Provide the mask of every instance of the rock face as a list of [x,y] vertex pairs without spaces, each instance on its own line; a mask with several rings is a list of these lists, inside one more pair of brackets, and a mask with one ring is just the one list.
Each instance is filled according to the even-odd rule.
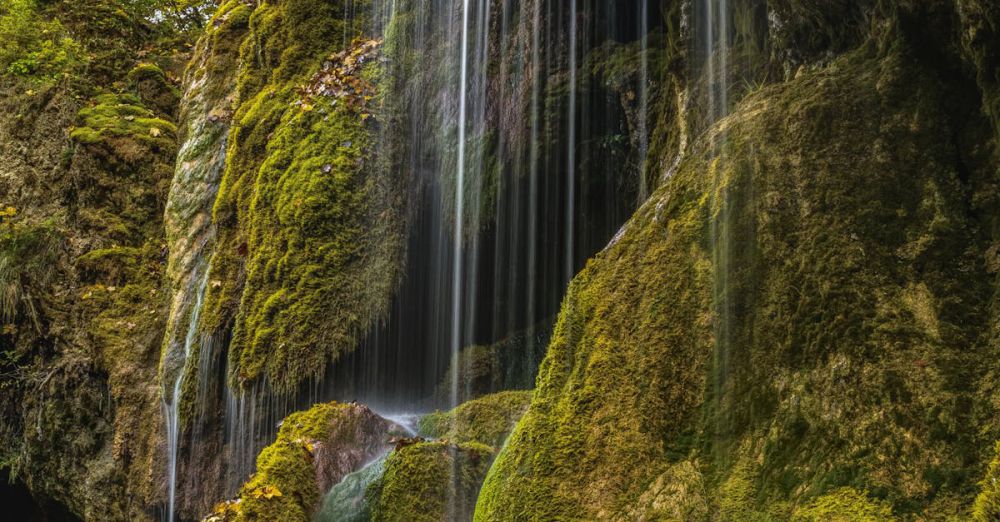
[[476,520],[626,519],[878,519],[890,512],[902,517],[968,514],[981,470],[999,433],[996,423],[995,247],[997,238],[995,133],[984,105],[994,95],[971,75],[958,35],[927,30],[939,16],[959,19],[948,3],[900,4],[872,12],[877,27],[827,65],[803,70],[796,78],[753,92],[692,146],[677,170],[628,223],[619,238],[582,271],[571,285],[529,409],[491,469],[477,507]]
[[[562,178],[581,181],[579,227],[608,228],[585,202],[613,189],[622,201],[646,201],[619,234],[570,284],[555,330],[510,336],[540,318],[517,309],[489,339],[508,338],[490,346],[471,346],[455,360],[438,395],[449,399],[454,378],[465,404],[426,416],[420,430],[435,438],[389,449],[398,427],[357,404],[324,403],[288,417],[275,435],[273,421],[321,385],[329,364],[355,349],[359,338],[386,318],[399,287],[413,206],[394,126],[423,130],[410,166],[454,177],[422,154],[454,135],[456,72],[447,69],[463,40],[455,37],[462,2],[379,4],[363,0],[222,1],[207,25],[167,20],[158,0],[5,0],[0,4],[0,472],[55,512],[93,520],[161,519],[166,465],[162,406],[180,381],[178,512],[191,519],[240,487],[238,499],[220,504],[213,520],[307,520],[318,512],[321,494],[381,455],[383,464],[344,487],[342,504],[354,509],[365,489],[366,517],[375,520],[893,520],[1000,517],[1000,299],[1000,4],[994,0],[732,0],[730,70],[709,79],[716,56],[698,46],[700,1],[594,2],[575,20],[558,0],[489,1],[479,13],[490,32],[475,45],[485,72],[472,83],[484,90],[484,171],[491,179],[509,171],[529,182],[481,192],[482,229],[461,231],[487,238],[545,199],[537,193],[562,194]],[[535,268],[559,262],[561,225],[554,219],[523,253],[525,274],[492,282],[495,299],[521,299],[499,287],[534,284]],[[648,7],[663,23],[644,38],[624,11]],[[570,23],[581,22],[580,56],[566,61]],[[617,37],[588,43],[606,13]],[[197,288],[207,289],[200,321],[191,320]],[[537,293],[548,304],[563,290],[561,279]],[[732,103],[705,111],[722,87]],[[577,122],[563,114],[578,95]]]
[[381,70],[378,41],[366,39],[368,2],[350,4],[358,19],[347,16],[349,2],[285,0],[257,4],[249,15],[250,30],[240,49],[233,130],[229,137],[226,166],[214,208],[214,221],[219,230],[209,278],[220,283],[208,289],[203,325],[208,331],[233,332],[228,349],[228,378],[235,389],[262,382],[277,395],[292,395],[307,379],[322,377],[329,361],[355,348],[357,340],[387,309],[401,263],[403,190],[399,190],[376,151],[380,101],[376,87]]
[[364,406],[356,404],[324,403],[305,411],[290,415],[283,421],[276,441],[262,451],[257,460],[257,473],[241,488],[239,498],[218,505],[214,514],[205,519],[210,521],[297,520],[306,521],[311,519],[320,506],[321,496],[346,476],[362,468],[365,464],[391,449],[390,438],[404,434],[404,429],[380,417]]
[[3,56],[0,62],[0,206],[5,210],[0,238],[0,283],[4,296],[0,344],[0,467],[8,468],[40,498],[50,498],[84,519],[150,520],[159,494],[162,432],[156,357],[162,337],[167,302],[160,286],[163,272],[163,214],[176,148],[177,77],[188,55],[161,48],[156,39],[163,34],[150,24],[140,6],[98,0],[74,2],[5,2],[0,10]]

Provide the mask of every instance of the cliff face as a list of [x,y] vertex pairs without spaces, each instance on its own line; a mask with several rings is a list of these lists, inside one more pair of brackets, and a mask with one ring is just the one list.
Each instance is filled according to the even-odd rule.
[[141,11],[95,0],[79,2],[10,2],[0,9],[0,24],[5,32],[0,125],[0,200],[7,209],[0,238],[4,295],[2,349],[2,462],[40,498],[53,498],[83,518],[143,518],[149,515],[159,491],[162,444],[157,365],[167,294],[161,286],[164,258],[163,210],[176,152],[174,120],[179,96],[175,80],[187,57],[165,31],[146,22]]
[[850,29],[869,32],[827,64],[804,68],[794,79],[750,91],[729,115],[694,142],[677,170],[624,227],[615,242],[593,260],[571,285],[530,407],[489,473],[476,511],[478,520],[579,518],[666,519],[858,519],[882,509],[865,498],[885,499],[896,515],[934,517],[968,512],[997,434],[994,384],[996,368],[995,290],[996,184],[995,128],[990,125],[991,90],[982,79],[993,74],[966,42],[986,36],[958,23],[969,14],[944,3],[917,6],[903,3],[870,11],[871,27]]
[[[247,501],[219,505],[217,519],[305,519],[318,511],[332,476],[365,472],[330,512],[387,520],[504,520],[871,520],[956,517],[997,518],[1000,340],[996,277],[1000,267],[1000,8],[991,0],[730,0],[724,47],[704,35],[716,2],[580,2],[572,13],[551,1],[442,3],[303,0],[200,2],[14,0],[0,7],[0,467],[45,504],[50,501],[87,520],[150,520],[161,516],[171,497],[182,520],[201,518],[234,494]],[[437,403],[481,397],[420,423],[432,441],[402,441],[374,473],[361,465],[388,450],[391,425],[362,406],[322,402],[320,387],[351,372],[420,372],[397,360],[345,359],[387,321],[405,353],[426,348],[430,358],[450,353],[420,343],[447,338],[392,322],[398,310],[449,299],[420,282],[445,255],[411,250],[428,225],[415,217],[430,200],[442,231],[433,248],[450,250],[454,222],[468,274],[480,268],[475,244],[502,260],[469,289],[495,300],[489,328],[426,380]],[[454,207],[456,127],[462,5],[476,4],[467,48],[474,51],[469,148],[481,175],[462,215]],[[643,202],[617,235],[568,285],[554,331],[544,303],[561,290],[564,261],[571,271],[637,198]],[[524,386],[543,352],[535,390],[480,395]],[[645,5],[646,29],[628,18]]]

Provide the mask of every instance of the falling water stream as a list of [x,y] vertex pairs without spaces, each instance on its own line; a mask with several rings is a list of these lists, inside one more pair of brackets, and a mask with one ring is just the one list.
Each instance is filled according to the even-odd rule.
[[198,335],[198,324],[208,282],[208,275],[211,270],[207,267],[201,271],[202,275],[193,280],[198,281],[198,287],[195,293],[195,300],[190,310],[187,331],[184,341],[184,362],[177,372],[169,400],[164,396],[164,406],[167,434],[168,486],[168,505],[167,518],[168,522],[174,521],[177,479],[178,444],[180,431],[180,410],[181,394],[185,373],[184,369]]
[[[275,397],[263,381],[233,390],[219,377],[227,372],[214,358],[225,353],[226,338],[207,339],[198,364],[198,400],[217,400],[224,413],[217,434],[201,425],[215,421],[207,407],[191,425],[192,449],[223,452],[227,494],[232,495],[253,470],[257,452],[274,439],[277,424],[290,412],[327,400],[359,401],[390,417],[452,407],[485,390],[473,390],[460,377],[463,352],[473,346],[502,346],[509,351],[504,386],[530,389],[568,282],[590,257],[604,247],[645,196],[646,182],[640,181],[648,140],[648,51],[650,24],[660,16],[642,0],[622,6],[595,0],[559,1],[416,0],[412,2],[374,1],[374,29],[416,58],[412,65],[387,56],[390,72],[403,77],[390,95],[401,101],[400,125],[380,130],[382,141],[404,143],[395,160],[408,180],[406,265],[404,275],[385,320],[374,323],[355,349],[333,362],[323,381],[307,383],[298,397]],[[638,128],[632,128],[623,99],[584,66],[593,59],[611,59],[602,45],[610,40],[624,44],[640,41]],[[179,467],[189,476],[184,487],[197,486],[198,454],[185,454],[186,466],[178,466],[179,398],[185,385],[180,371],[165,409],[168,427],[169,491],[168,520],[174,521]],[[343,501],[326,500],[331,505],[353,505],[361,488],[377,476],[380,460],[350,476],[330,493]],[[185,357],[191,354],[207,280],[201,274],[185,340]],[[218,399],[203,399],[208,381],[219,381]],[[629,150],[627,134],[636,132],[641,150]],[[219,441],[198,449],[213,435]]]

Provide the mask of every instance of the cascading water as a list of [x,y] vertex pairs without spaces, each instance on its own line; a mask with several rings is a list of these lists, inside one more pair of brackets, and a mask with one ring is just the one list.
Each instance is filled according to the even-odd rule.
[[195,300],[190,310],[187,331],[183,345],[183,362],[176,374],[169,399],[165,395],[163,404],[167,430],[168,498],[167,522],[172,522],[175,518],[175,505],[176,495],[178,454],[180,427],[180,405],[186,365],[198,336],[198,323],[208,282],[208,271],[207,267],[201,271],[201,276],[197,278],[198,287],[195,293]]
[[696,16],[699,20],[698,28],[702,33],[701,43],[703,56],[702,70],[705,78],[705,126],[708,127],[728,114],[729,106],[729,85],[731,74],[729,67],[729,55],[731,46],[729,21],[732,14],[727,0],[700,0],[700,17],[696,10]]
[[382,474],[388,453],[386,453],[355,472],[348,475],[339,483],[331,488],[325,497],[322,507],[315,520],[330,522],[365,522],[369,519],[365,510],[365,495],[369,485],[376,481]]
[[[191,447],[224,454],[230,496],[254,469],[255,454],[274,437],[275,427],[287,413],[325,400],[358,401],[386,414],[450,407],[491,389],[475,389],[461,376],[473,368],[463,355],[473,345],[501,346],[505,366],[502,388],[530,388],[568,282],[590,256],[604,246],[637,205],[646,184],[638,180],[645,151],[628,150],[629,134],[639,133],[639,142],[646,144],[646,72],[641,73],[638,129],[628,115],[623,96],[590,70],[593,60],[611,60],[604,42],[641,42],[645,56],[650,22],[658,17],[644,3],[620,8],[593,0],[562,3],[553,1],[415,0],[408,2],[373,2],[373,30],[384,37],[390,96],[399,103],[398,125],[379,129],[383,150],[409,179],[406,271],[385,321],[377,321],[355,349],[333,362],[324,380],[307,383],[297,396],[273,396],[264,380],[236,388],[220,385],[217,399],[203,398],[205,383],[227,373],[214,362],[225,350],[226,336],[212,340],[206,331],[204,343],[219,345],[200,350],[198,401],[219,400],[225,413],[217,441],[205,446],[211,433],[198,431],[207,420],[193,420]],[[176,479],[176,464],[171,464],[171,483]]]
[[642,204],[649,196],[649,183],[647,169],[647,156],[649,152],[649,74],[650,54],[649,15],[649,7],[648,0],[640,0],[638,10],[638,33],[640,37],[640,48],[638,90],[639,104],[637,118],[638,152],[638,171],[640,176],[638,194],[638,205]]
[[578,16],[577,7],[577,0],[570,0],[570,5],[568,36],[568,63],[569,89],[567,109],[567,137],[566,180],[565,185],[566,189],[565,234],[566,241],[565,252],[563,259],[564,264],[565,276],[567,282],[573,277],[575,270],[574,241],[575,230],[576,168],[576,128],[577,92],[578,82],[577,45],[578,37],[577,20]]

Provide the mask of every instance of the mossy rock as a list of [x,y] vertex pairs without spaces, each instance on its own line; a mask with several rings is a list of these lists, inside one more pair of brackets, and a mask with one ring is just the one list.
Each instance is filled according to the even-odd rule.
[[370,486],[365,496],[372,522],[438,522],[471,519],[476,498],[493,453],[489,447],[477,443],[457,444],[445,442],[419,442],[395,450],[386,461],[382,477]]
[[[3,209],[7,215],[0,225],[0,291],[4,297],[0,301],[0,327],[4,328],[2,335],[10,340],[17,334],[18,326],[36,335],[42,334],[46,310],[51,304],[51,288],[60,266],[66,247],[64,233],[50,222],[34,223],[14,222],[16,209]],[[12,348],[14,343],[5,344],[5,348]]]
[[[230,134],[225,169],[213,213],[219,232],[210,278],[220,284],[209,289],[201,325],[208,330],[234,328],[229,352],[231,385],[243,386],[262,381],[276,394],[292,394],[308,379],[323,376],[328,363],[353,348],[373,322],[383,318],[399,276],[402,254],[401,192],[374,153],[374,133],[378,124],[379,41],[343,38],[362,34],[342,19],[345,6],[304,0],[259,4],[249,17],[249,33],[242,46],[237,84],[238,104]],[[216,20],[244,19],[248,14],[235,6]]]
[[503,444],[511,430],[526,410],[531,400],[532,390],[499,392],[481,397],[462,404],[450,411],[429,413],[419,420],[419,432],[425,436],[457,443],[478,442],[499,449]]
[[94,99],[91,106],[81,109],[79,114],[80,124],[70,132],[70,137],[79,143],[92,147],[103,146],[108,156],[132,164],[149,161],[158,153],[175,149],[177,126],[157,116],[155,112],[145,107],[137,96],[127,95],[103,94]]
[[[984,263],[993,241],[984,223],[994,222],[992,131],[976,99],[952,96],[969,87],[969,78],[954,77],[914,44],[913,26],[887,19],[884,34],[824,67],[748,95],[731,114],[693,144],[674,175],[653,194],[613,242],[572,281],[529,407],[491,469],[477,506],[477,520],[611,519],[632,511],[637,502],[671,486],[656,481],[679,462],[698,460],[713,513],[727,497],[737,512],[778,518],[804,506],[851,507],[882,514],[886,505],[900,518],[939,511],[941,498],[970,507],[976,461],[996,437],[993,409],[961,406],[990,403],[978,386],[996,372],[996,350],[982,340],[992,329],[987,309],[996,286]],[[874,508],[843,492],[842,487],[869,492]]]
[[161,114],[175,116],[181,96],[180,90],[169,81],[163,69],[157,64],[149,62],[144,62],[137,65],[128,73],[127,78],[130,88],[146,106],[152,107]]
[[294,413],[283,420],[275,442],[262,450],[257,459],[257,471],[241,488],[237,499],[219,504],[206,521],[310,521],[321,504],[321,497],[330,487],[374,458],[389,450],[390,435],[403,435],[402,429],[377,415],[361,404],[321,403],[306,411]]

